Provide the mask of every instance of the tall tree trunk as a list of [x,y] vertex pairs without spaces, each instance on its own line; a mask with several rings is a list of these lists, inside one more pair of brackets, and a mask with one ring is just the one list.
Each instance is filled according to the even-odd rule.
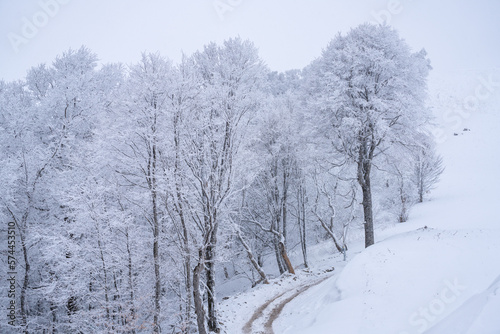
[[307,249],[306,228],[305,220],[306,222],[305,207],[305,190],[301,184],[299,187],[297,194],[297,219],[300,237],[301,247],[304,262],[304,266],[308,269]]
[[418,181],[419,187],[418,185],[419,203],[421,203],[423,202],[424,192],[424,186],[423,173],[422,169],[423,167],[421,162],[419,162]]
[[97,234],[97,240],[102,268],[104,280],[104,287],[105,307],[107,324],[111,323],[110,319],[109,298],[109,289],[108,284],[107,269],[105,260],[104,255],[99,228],[97,224],[97,221],[94,220],[96,230]]
[[372,158],[373,158],[374,144],[369,145],[365,142],[360,145],[358,163],[358,181],[362,189],[363,197],[364,226],[365,234],[365,248],[366,248],[374,244],[374,237],[373,214],[372,204],[371,183],[370,177]]
[[128,260],[128,282],[130,293],[130,320],[132,323],[133,329],[132,327],[131,333],[134,334],[136,333],[134,328],[135,324],[136,316],[135,303],[134,292],[133,281],[132,258],[130,246],[129,235],[128,229],[127,227],[126,234],[126,244]]
[[279,242],[279,246],[281,253],[281,255],[286,265],[287,269],[290,273],[295,275],[295,272],[290,260],[287,254],[285,247],[284,236]]
[[415,167],[416,181],[417,185],[418,197],[418,202],[421,203],[423,202],[424,189],[423,180],[423,163],[422,158],[420,154],[418,154],[417,157],[417,161]]
[[161,333],[160,322],[160,303],[161,291],[160,270],[159,247],[159,230],[160,230],[157,206],[157,191],[156,168],[157,157],[156,154],[156,142],[154,137],[153,141],[150,165],[150,187],[152,199],[153,221],[153,251],[155,283],[154,296],[154,300],[153,333]]
[[[30,263],[28,255],[28,252],[26,244],[26,240],[25,231],[20,233],[21,241],[21,246],[23,254],[25,265],[25,273],[22,286],[21,288],[20,301],[21,325],[25,334],[28,334],[27,309],[26,304],[26,296],[28,288],[30,272]],[[24,227],[27,225],[23,222]]]
[[[112,313],[113,325],[112,329],[114,332],[115,328],[115,324],[118,325],[124,325],[124,315],[122,312],[122,306],[120,302],[117,306],[112,306]],[[117,301],[121,299],[121,297],[118,285],[119,285],[116,274],[116,272],[113,272],[113,284],[115,292],[114,291],[113,298],[113,304],[116,304],[116,300]]]
[[183,233],[184,258],[185,276],[186,303],[185,316],[186,326],[188,332],[191,325],[191,315],[192,301],[191,297],[192,293],[191,268],[191,262],[189,241],[189,237],[187,228],[182,211],[182,204],[180,214],[181,222]]
[[201,248],[199,251],[199,258],[198,262],[193,271],[193,295],[194,303],[196,318],[197,318],[198,334],[207,334],[205,326],[205,313],[202,296],[200,288],[201,274],[203,271],[205,263],[204,255],[205,251]]
[[271,230],[277,231],[279,234],[274,234],[273,239],[273,244],[275,252],[276,259],[280,275],[285,272],[285,266],[281,254],[281,250],[279,244],[279,237],[276,235],[281,235],[281,207],[279,191],[278,180],[278,161],[275,159],[273,159],[273,165],[270,171],[273,182],[272,186],[272,190],[270,190],[270,199],[271,205],[268,204],[271,215]]
[[[161,292],[160,275],[159,252],[159,228],[157,218],[154,218],[154,222],[153,233],[154,237],[153,246],[154,268],[155,282],[154,305],[154,328],[153,326],[154,333],[160,333],[160,325],[159,321],[160,309],[160,298]],[[157,213],[155,208],[155,211],[154,215],[158,214]]]
[[174,134],[175,156],[174,174],[175,180],[176,196],[177,202],[175,207],[181,223],[182,233],[183,252],[185,272],[186,307],[185,312],[186,312],[185,316],[187,324],[187,333],[190,330],[192,301],[191,297],[192,293],[191,262],[188,227],[187,229],[184,213],[184,209],[181,186],[180,168],[181,160],[180,135],[179,130],[180,114],[176,113],[174,120]]
[[288,174],[286,168],[284,168],[283,175],[283,186],[282,207],[282,217],[283,229],[284,245],[285,251],[287,248],[287,206],[288,184]]
[[211,231],[210,242],[206,249],[206,263],[207,295],[208,323],[208,330],[211,332],[219,333],[220,329],[218,325],[216,308],[216,304],[215,273],[215,246],[217,242],[217,229],[216,227]]
[[369,178],[365,181],[365,185],[362,186],[363,198],[363,207],[365,226],[365,248],[370,246],[374,244],[374,234],[373,219],[372,204],[371,189],[370,182]]
[[55,334],[57,333],[56,325],[57,323],[57,306],[52,302],[50,302],[50,310],[52,317],[52,332],[50,333]]
[[404,183],[402,180],[401,183],[399,187],[401,207],[401,210],[399,216],[399,222],[402,223],[406,222],[408,218],[408,207],[407,209],[408,204],[407,203],[408,199],[406,194],[404,190]]
[[278,188],[276,186],[275,193],[275,205],[280,208],[276,213],[275,211],[275,217],[274,224],[271,225],[271,229],[278,233],[273,233],[275,237],[274,242],[275,252],[280,273],[283,274],[286,270],[286,263],[284,263],[284,259],[282,256],[281,239],[283,235],[282,230],[281,220],[281,208],[280,205]]
[[281,251],[279,245],[279,240],[274,235],[273,240],[273,244],[274,246],[276,259],[280,275],[284,273],[285,271],[282,261]]

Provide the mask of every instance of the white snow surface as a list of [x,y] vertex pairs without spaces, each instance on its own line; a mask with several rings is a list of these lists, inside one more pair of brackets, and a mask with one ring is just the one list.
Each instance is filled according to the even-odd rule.
[[[500,154],[500,109],[492,98],[481,105],[482,109],[463,117],[452,125],[437,118],[448,137],[439,147],[446,169],[437,188],[432,192],[430,200],[414,207],[407,223],[376,231],[376,244],[363,251],[361,242],[351,245],[348,261],[343,263],[341,256],[326,251],[331,245],[317,246],[311,260],[313,267],[311,274],[300,270],[296,278],[290,276],[272,281],[271,285],[263,285],[244,293],[233,296],[220,304],[225,333],[243,333],[242,328],[258,307],[280,292],[309,284],[320,277],[330,275],[325,281],[305,291],[287,304],[273,325],[274,334],[364,333],[373,334],[408,334],[412,333],[445,334],[471,334],[500,333],[500,219],[498,213],[500,202]],[[256,323],[251,333],[265,332]],[[327,274],[324,269],[335,265],[335,270]]]

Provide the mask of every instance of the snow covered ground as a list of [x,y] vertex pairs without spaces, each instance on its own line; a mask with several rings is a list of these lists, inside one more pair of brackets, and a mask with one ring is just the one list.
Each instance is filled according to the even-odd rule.
[[[416,206],[411,213],[409,222],[376,233],[376,244],[363,251],[361,243],[352,245],[348,262],[343,262],[340,256],[310,262],[316,266],[311,272],[301,272],[295,277],[286,277],[223,301],[220,306],[224,323],[226,333],[269,333],[264,324],[269,315],[253,323],[253,328],[244,328],[259,307],[284,292],[282,296],[258,311],[264,314],[282,303],[279,314],[272,325],[276,334],[365,333],[397,334],[426,333],[433,334],[462,333],[473,334],[500,333],[500,219],[498,215],[500,178],[497,174],[500,170],[500,109],[497,105],[500,87],[489,86],[491,95],[488,99],[483,81],[479,80],[468,89],[473,94],[482,91],[481,103],[475,113],[461,110],[440,117],[443,110],[435,110],[443,134],[439,149],[444,158],[446,169],[437,188],[432,194],[431,200]],[[460,102],[467,99],[460,100],[449,108],[461,108]],[[326,272],[327,264],[336,268],[333,272]],[[286,296],[298,295],[285,304]],[[323,277],[327,277],[323,282],[313,285]],[[451,123],[449,115],[456,116]],[[308,287],[299,293],[300,287]]]

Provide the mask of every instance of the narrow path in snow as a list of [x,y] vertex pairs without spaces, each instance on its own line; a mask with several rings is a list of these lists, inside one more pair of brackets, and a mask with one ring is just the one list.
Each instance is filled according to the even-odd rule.
[[[274,334],[272,327],[273,323],[279,316],[286,305],[295,298],[310,288],[319,284],[329,278],[333,275],[329,275],[311,284],[306,285],[299,288],[299,290],[296,288],[283,292],[277,295],[262,305],[255,311],[250,319],[244,326],[242,330],[244,334],[250,334],[254,333],[265,334]],[[275,306],[268,312],[264,313],[265,310],[274,302],[284,295],[289,293],[295,291],[292,295],[285,299],[280,302]],[[265,321],[263,330],[256,331],[252,331],[253,325],[259,320],[264,318],[268,319]]]
[[243,328],[243,333],[246,334],[252,334],[252,326],[254,322],[258,319],[262,317],[263,313],[264,310],[273,302],[277,299],[279,298],[289,291],[285,291],[277,295],[262,305],[255,311],[250,319],[245,325]]

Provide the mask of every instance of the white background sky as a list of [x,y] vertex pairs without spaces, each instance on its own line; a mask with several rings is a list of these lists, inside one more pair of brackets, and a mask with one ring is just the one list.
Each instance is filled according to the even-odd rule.
[[[43,62],[50,63],[59,55],[70,48],[77,49],[83,44],[96,53],[102,62],[122,62],[128,64],[138,61],[142,51],[158,51],[164,56],[178,62],[183,51],[189,55],[211,41],[220,42],[235,35],[253,41],[260,51],[260,55],[272,70],[282,71],[294,68],[302,68],[320,55],[321,51],[338,32],[344,32],[364,22],[377,22],[377,14],[395,12],[388,17],[388,22],[395,27],[415,51],[425,47],[435,70],[476,69],[500,68],[500,0],[284,0],[60,0],[0,0],[0,79],[11,80],[23,78],[30,67]],[[41,25],[36,32],[27,30],[31,35],[15,48],[9,39],[15,34],[23,39],[27,21]],[[61,2],[58,9],[52,6],[53,17],[45,15],[41,3]],[[217,3],[232,9],[219,15],[215,7]]]

